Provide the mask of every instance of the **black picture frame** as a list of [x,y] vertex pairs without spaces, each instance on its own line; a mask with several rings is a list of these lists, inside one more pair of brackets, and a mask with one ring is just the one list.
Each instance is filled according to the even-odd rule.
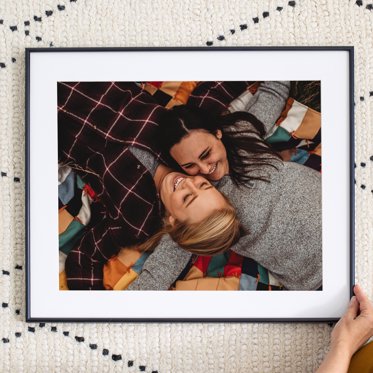
[[64,317],[59,315],[53,316],[38,316],[33,313],[33,302],[35,302],[31,284],[34,267],[32,266],[33,250],[31,237],[36,234],[32,230],[31,224],[32,220],[32,212],[31,204],[33,196],[31,192],[33,190],[31,158],[34,150],[31,139],[33,135],[31,110],[33,110],[32,91],[38,83],[33,79],[32,70],[37,62],[32,61],[33,56],[46,54],[51,55],[68,54],[72,56],[81,53],[87,54],[98,53],[167,52],[175,53],[182,52],[194,53],[201,52],[208,54],[212,52],[233,53],[278,52],[342,52],[347,54],[348,62],[348,71],[346,75],[346,83],[348,87],[348,140],[348,162],[345,166],[349,174],[349,199],[348,204],[349,216],[345,216],[349,221],[349,251],[347,260],[348,264],[348,277],[346,281],[347,285],[343,294],[343,304],[347,305],[347,299],[351,297],[354,283],[355,271],[355,261],[354,190],[354,62],[354,48],[350,46],[318,47],[194,47],[176,48],[170,47],[142,48],[28,48],[25,52],[26,65],[25,100],[26,108],[25,115],[26,137],[25,155],[26,165],[26,188],[25,193],[26,217],[26,322],[33,322],[45,321],[50,322],[176,322],[336,322],[342,313],[342,308],[336,317],[264,317],[173,317],[89,317],[72,316]]

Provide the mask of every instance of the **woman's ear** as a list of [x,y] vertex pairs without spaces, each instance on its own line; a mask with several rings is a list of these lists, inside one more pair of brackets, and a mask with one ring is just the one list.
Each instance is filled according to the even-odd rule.
[[173,227],[175,223],[176,220],[175,219],[172,215],[170,215],[166,218],[168,222],[168,224],[169,224]]
[[222,139],[222,132],[219,128],[216,132],[216,136],[219,140]]

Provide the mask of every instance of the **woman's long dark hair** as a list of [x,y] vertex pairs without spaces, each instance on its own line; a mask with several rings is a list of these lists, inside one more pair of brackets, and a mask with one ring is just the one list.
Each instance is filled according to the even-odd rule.
[[219,129],[223,132],[222,141],[226,149],[229,166],[230,175],[236,185],[244,185],[251,180],[256,180],[269,181],[263,166],[268,166],[276,168],[276,163],[281,160],[280,156],[275,153],[264,141],[265,129],[263,123],[250,113],[244,112],[236,112],[224,115],[216,116],[211,116],[201,109],[196,107],[189,107],[184,105],[180,105],[173,108],[166,112],[160,122],[159,141],[163,154],[174,167],[176,162],[169,155],[170,149],[193,130],[204,130],[215,135]]

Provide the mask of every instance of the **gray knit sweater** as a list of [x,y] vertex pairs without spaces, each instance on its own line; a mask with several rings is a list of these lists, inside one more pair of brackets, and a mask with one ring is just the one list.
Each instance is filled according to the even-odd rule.
[[[314,290],[322,285],[321,214],[321,180],[320,173],[297,164],[286,163],[278,165],[277,169],[267,167],[263,170],[270,179],[269,183],[261,181],[250,182],[250,186],[238,188],[227,175],[216,186],[229,197],[236,209],[241,222],[247,233],[232,249],[241,255],[253,258],[269,270],[286,288],[296,290]],[[129,286],[129,290],[166,290],[177,278],[189,261],[191,254],[179,248],[167,235],[145,263],[142,272],[137,280]],[[239,100],[240,108],[249,111],[261,120],[269,131],[280,114],[287,98],[289,87],[289,82],[265,82],[249,104],[245,103],[245,97]],[[250,125],[241,121],[240,126]]]
[[270,182],[254,181],[251,188],[237,188],[229,177],[224,177],[219,183],[218,189],[228,195],[232,203],[236,208],[238,216],[246,232],[237,244],[230,249],[243,256],[252,258],[268,269],[287,289],[296,290],[311,290],[319,288],[322,283],[322,228],[321,205],[321,178],[320,173],[304,166],[295,163],[285,162],[276,169],[268,170],[270,177]]

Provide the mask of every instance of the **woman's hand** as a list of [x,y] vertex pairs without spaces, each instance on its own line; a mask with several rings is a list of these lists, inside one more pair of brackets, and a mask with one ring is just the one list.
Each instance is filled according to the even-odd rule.
[[355,295],[351,300],[346,312],[336,325],[331,335],[331,347],[323,362],[316,373],[340,373],[347,372],[351,357],[373,334],[373,305],[368,298],[359,285],[355,285],[354,290]]
[[355,285],[354,290],[355,295],[351,300],[348,308],[345,314],[336,325],[331,335],[331,349],[342,349],[351,357],[373,334],[373,305],[368,298],[359,285]]

